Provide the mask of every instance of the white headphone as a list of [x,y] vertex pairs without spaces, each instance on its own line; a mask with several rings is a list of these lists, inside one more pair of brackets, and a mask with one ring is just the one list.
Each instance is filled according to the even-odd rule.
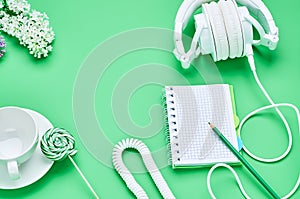
[[[237,0],[238,3],[245,6],[238,7],[235,0],[221,0],[217,3],[212,0],[184,0],[177,13],[175,24],[175,34],[174,32],[175,48],[174,53],[176,57],[181,63],[183,68],[189,68],[191,61],[201,54],[211,54],[214,60],[214,61],[225,60],[229,57],[233,58],[253,55],[252,45],[260,45],[267,46],[270,50],[274,50],[276,48],[278,41],[278,29],[274,21],[270,12],[261,0]],[[182,32],[185,28],[191,15],[202,5],[202,13],[194,16],[195,20],[196,30],[189,50],[186,53],[182,41]],[[253,40],[253,25],[260,35],[260,40]],[[249,9],[256,19],[250,15],[248,9]]]

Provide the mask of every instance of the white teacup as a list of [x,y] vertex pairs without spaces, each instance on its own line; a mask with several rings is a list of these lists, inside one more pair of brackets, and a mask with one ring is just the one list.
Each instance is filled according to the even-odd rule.
[[8,173],[11,179],[15,180],[20,178],[19,165],[23,163],[31,157],[36,148],[39,139],[37,127],[33,118],[26,111],[21,108],[15,107],[4,107],[0,109],[0,164],[6,164],[7,166]]

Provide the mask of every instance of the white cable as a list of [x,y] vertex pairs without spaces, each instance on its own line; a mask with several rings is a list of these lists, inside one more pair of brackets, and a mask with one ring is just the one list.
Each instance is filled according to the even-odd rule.
[[[287,155],[290,151],[292,146],[292,135],[291,130],[289,126],[287,121],[276,105],[275,107],[276,111],[280,117],[284,124],[288,134],[288,146],[284,153],[278,157],[276,158],[269,158],[271,159],[263,158],[259,157],[255,155],[248,150],[246,146],[243,146],[243,148],[248,155],[252,157],[252,158],[262,162],[275,162],[280,160],[287,156]],[[256,72],[256,70],[253,57],[251,54],[250,56],[248,56],[249,63],[254,76],[256,82],[259,87],[271,105],[273,105],[275,104],[263,86],[260,81]],[[246,121],[247,120],[252,116],[258,112],[252,111],[256,113],[249,113],[241,122],[238,129],[238,135],[240,136],[241,129]]]
[[[241,126],[251,117],[259,112],[269,109],[273,108],[282,107],[289,107],[293,109],[296,112],[298,124],[299,133],[300,135],[300,114],[299,110],[295,105],[287,103],[279,103],[281,104],[276,104],[265,106],[255,110],[250,113],[242,120],[241,125]],[[208,174],[207,181],[207,186],[210,194],[212,198],[216,198],[212,191],[210,183],[211,176],[214,170],[218,167],[225,167],[229,169],[232,172],[236,179],[238,183],[239,188],[243,194],[246,198],[250,198],[245,191],[242,185],[238,176],[234,170],[228,165],[224,164],[215,164],[210,170]],[[286,195],[281,198],[283,199],[287,199],[293,195],[297,190],[300,184],[300,173],[297,180],[297,181],[292,190]]]
[[300,184],[300,176],[299,174],[298,179],[294,187],[288,194],[281,198],[283,199],[287,199],[291,197],[297,190]]
[[150,151],[146,145],[141,141],[137,139],[132,138],[128,138],[121,141],[114,147],[113,151],[112,160],[115,168],[119,174],[125,182],[127,186],[134,194],[138,199],[148,199],[147,195],[143,189],[136,181],[133,176],[124,164],[122,158],[122,152],[128,148],[132,148],[137,150],[140,154],[146,167],[150,174],[153,180],[160,192],[164,199],[175,199],[175,197],[171,191],[167,184],[156,165],[153,159]]
[[[295,112],[297,117],[298,124],[298,128],[299,134],[300,136],[300,114],[299,110],[295,105],[287,103],[281,103],[279,104],[274,104],[262,107],[255,110],[250,113],[241,121],[238,132],[240,132],[241,128],[246,121],[251,117],[256,114],[262,111],[273,108],[284,107],[288,107],[292,108]],[[300,182],[300,172],[296,183],[293,188],[286,196],[282,197],[282,199],[286,199],[293,195],[299,186]],[[260,158],[256,156],[249,152],[249,150],[245,150],[246,147],[244,145],[243,148],[248,155],[256,158],[253,158],[263,162],[271,162],[272,159],[268,159]],[[274,161],[277,161],[283,159],[288,153],[285,155],[284,156],[285,152],[284,154],[277,158],[274,158]]]
[[[234,176],[238,184],[239,188],[246,199],[250,199],[251,198],[246,192],[235,170],[230,166],[226,164],[222,163],[217,163],[219,164],[214,165],[209,171],[207,178],[207,185],[209,193],[211,197],[211,198],[216,199],[216,197],[213,192],[211,186],[211,176],[214,170],[219,167],[224,167],[230,170],[231,172]],[[281,198],[282,199],[287,199],[291,197],[297,190],[300,184],[300,175],[299,175],[296,183],[292,190],[286,195]]]
[[224,167],[230,170],[231,172],[234,176],[243,195],[248,199],[250,199],[250,196],[246,193],[242,184],[237,174],[232,167],[226,164],[222,163],[217,163],[219,164],[214,165],[209,171],[207,178],[207,185],[209,193],[213,199],[216,199],[216,197],[213,193],[211,186],[211,176],[214,170],[219,167]]
[[[274,158],[270,158],[268,159],[259,157],[250,152],[244,144],[243,146],[243,150],[252,158],[262,162],[266,162],[270,163],[271,162],[275,162],[281,160],[287,156],[292,146],[292,137],[290,128],[287,128],[288,134],[288,146],[284,153],[278,157]],[[262,107],[253,111],[243,118],[238,129],[238,135],[240,136],[241,129],[246,121],[251,117],[261,111],[272,108],[276,108],[278,111],[277,107],[284,106],[290,107],[294,109],[296,111],[297,115],[298,119],[299,118],[299,112],[297,108],[294,105],[290,104],[273,104],[271,105]],[[299,120],[298,121],[299,125],[300,125]]]
[[[291,130],[285,118],[281,112],[277,107],[289,107],[293,109],[296,113],[298,124],[298,130],[300,136],[300,113],[298,108],[294,105],[289,103],[285,103],[275,104],[261,83],[256,72],[254,60],[252,55],[248,55],[248,60],[256,82],[259,87],[265,96],[272,105],[265,106],[257,109],[253,111],[244,117],[240,123],[238,130],[238,134],[240,138],[241,130],[244,124],[249,118],[258,113],[265,110],[269,109],[274,108],[280,117],[284,124],[287,130],[289,143],[287,148],[283,154],[276,158],[272,158],[268,159],[259,157],[255,155],[248,150],[245,145],[243,147],[244,151],[252,158],[262,162],[267,162],[267,163],[279,161],[286,157],[290,151],[292,146],[292,137]],[[214,170],[218,167],[226,167],[232,172],[236,179],[238,183],[239,188],[244,196],[248,199],[249,197],[245,191],[236,172],[228,165],[224,164],[216,164],[210,170],[208,174],[207,180],[207,184],[209,192],[212,198],[216,198],[212,191],[210,182],[211,176]],[[296,183],[290,192],[286,195],[281,198],[283,199],[287,199],[293,195],[297,190],[300,184],[300,172]]]

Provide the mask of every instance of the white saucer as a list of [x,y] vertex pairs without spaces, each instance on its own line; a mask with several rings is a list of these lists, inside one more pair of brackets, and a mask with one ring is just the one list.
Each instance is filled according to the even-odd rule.
[[[19,167],[21,178],[18,180],[12,180],[9,178],[6,166],[2,164],[0,166],[0,189],[16,189],[24,187],[29,185],[35,182],[44,176],[49,170],[54,162],[45,157],[42,153],[40,148],[40,144],[38,143],[37,147],[33,155],[29,160],[24,163]],[[53,127],[49,120],[39,113],[28,109],[24,109],[33,117],[38,127],[40,139],[47,130]]]

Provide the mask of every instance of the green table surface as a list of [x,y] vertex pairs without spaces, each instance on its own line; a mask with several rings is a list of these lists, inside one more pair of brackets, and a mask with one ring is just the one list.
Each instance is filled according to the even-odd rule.
[[[65,128],[72,132],[77,141],[78,154],[73,157],[101,198],[135,198],[118,174],[112,167],[111,160],[112,146],[123,138],[135,137],[144,141],[155,154],[154,159],[160,166],[162,174],[177,198],[210,198],[205,181],[210,168],[173,170],[167,163],[167,154],[161,104],[162,86],[173,84],[183,84],[228,83],[234,86],[237,110],[240,119],[254,109],[269,104],[255,83],[246,59],[242,58],[215,63],[219,76],[204,76],[195,69],[183,70],[171,52],[173,48],[172,33],[176,13],[182,1],[140,1],[136,0],[124,1],[103,1],[97,0],[75,1],[68,0],[60,1],[52,1],[30,0],[31,7],[47,13],[56,35],[53,51],[47,59],[37,60],[31,56],[26,48],[20,46],[17,40],[6,35],[7,52],[4,58],[0,60],[0,106],[14,105],[35,110],[46,116],[55,126]],[[284,3],[277,1],[264,1],[271,11],[280,30],[280,41],[275,51],[270,51],[264,47],[259,47],[254,50],[258,73],[265,87],[275,102],[288,102],[300,107],[300,58],[300,54],[299,1]],[[69,160],[60,162],[56,162],[45,176],[35,183],[27,187],[15,190],[0,190],[0,198],[94,198]],[[266,157],[274,157],[280,155],[287,147],[287,134],[282,123],[274,111],[266,111],[247,122],[242,134],[244,142],[254,153]],[[300,146],[297,120],[294,112],[287,108],[282,108],[293,131],[293,147],[289,155],[280,162],[268,164],[255,161],[245,154],[245,158],[253,165],[281,197],[292,189],[299,174],[299,154]],[[162,198],[148,173],[146,172],[140,157],[135,151],[128,151],[124,153],[124,161],[131,170],[135,171],[134,176],[151,198]],[[212,181],[213,190],[218,198],[243,198],[230,171],[223,169],[219,169],[213,174]],[[239,175],[247,193],[254,198],[266,198],[270,197],[264,189],[243,166],[233,167]],[[94,57],[95,68],[90,68],[85,72],[85,61],[92,51],[99,48],[110,61],[100,77],[99,69],[104,69],[101,55]],[[208,56],[200,58],[198,69],[209,65],[211,60]],[[192,18],[185,34],[191,36],[194,30]],[[119,47],[130,51],[125,54],[118,54]],[[86,110],[93,110],[94,118],[90,118]],[[298,190],[291,198],[300,198]],[[133,49],[135,42],[143,48]],[[93,126],[101,126],[101,132]],[[130,36],[127,40],[126,33]]]

